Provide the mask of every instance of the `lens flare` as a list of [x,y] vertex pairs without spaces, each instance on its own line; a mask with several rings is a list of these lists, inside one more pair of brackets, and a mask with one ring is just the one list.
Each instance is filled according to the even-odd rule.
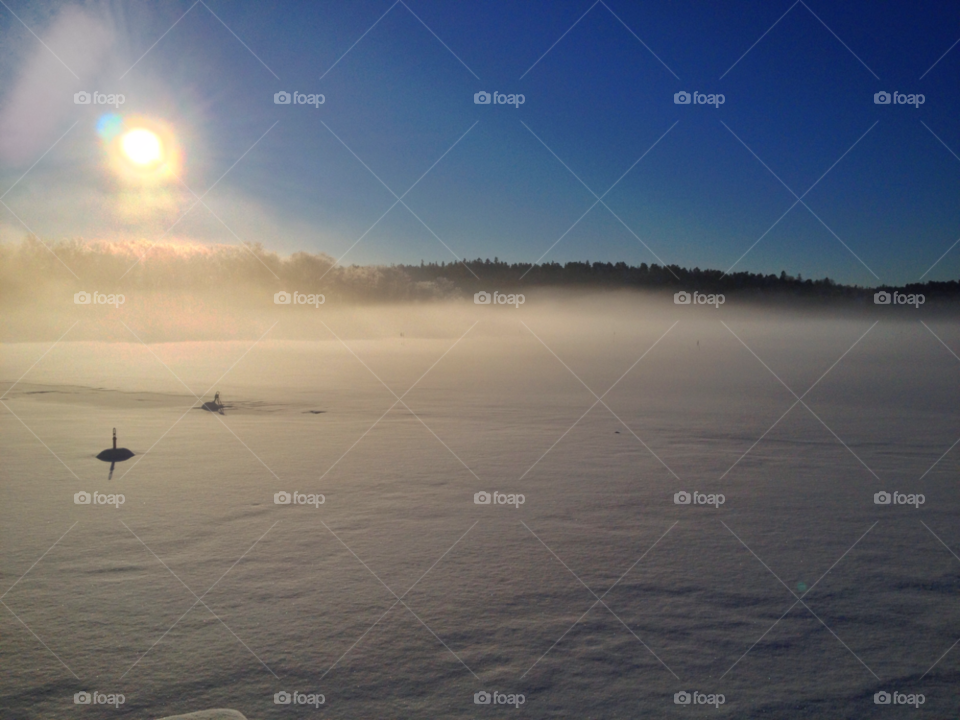
[[98,121],[96,128],[97,135],[106,143],[108,143],[121,132],[123,123],[122,119],[118,114],[104,114]]
[[163,119],[141,115],[123,115],[112,113],[101,116],[96,127],[103,151],[103,167],[111,194],[112,211],[119,222],[135,225],[140,223],[159,222],[163,217],[172,219],[181,211],[181,205],[185,199],[179,185],[183,167],[183,154],[172,125]]
[[136,164],[142,166],[150,165],[163,160],[163,148],[159,137],[149,130],[142,128],[136,128],[126,133],[121,140],[122,150],[126,157]]

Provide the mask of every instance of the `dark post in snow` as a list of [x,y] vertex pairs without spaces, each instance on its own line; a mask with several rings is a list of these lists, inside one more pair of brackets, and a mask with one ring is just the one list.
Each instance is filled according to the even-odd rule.
[[110,462],[124,461],[134,456],[133,452],[126,448],[117,448],[117,437],[116,428],[113,428],[113,438],[112,449],[105,449],[98,454],[97,458],[103,461]]

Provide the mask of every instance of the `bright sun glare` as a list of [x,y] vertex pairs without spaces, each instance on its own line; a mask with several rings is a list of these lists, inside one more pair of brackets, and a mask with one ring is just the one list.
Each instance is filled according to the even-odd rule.
[[123,136],[121,143],[124,154],[134,163],[140,165],[148,165],[159,161],[162,157],[162,145],[159,137],[149,130],[138,128],[130,131]]

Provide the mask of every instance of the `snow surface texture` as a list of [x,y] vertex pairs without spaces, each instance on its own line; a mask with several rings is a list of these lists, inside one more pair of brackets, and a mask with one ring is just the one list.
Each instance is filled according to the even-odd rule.
[[172,716],[165,718],[159,720],[247,720],[244,715],[235,710],[223,709],[211,709],[182,715]]
[[[150,718],[226,706],[255,719],[299,716],[315,708],[274,704],[275,693],[324,694],[321,710],[337,717],[472,717],[500,709],[473,704],[479,691],[525,695],[520,712],[535,717],[678,717],[708,710],[716,717],[847,717],[874,717],[874,692],[924,693],[924,710],[945,716],[956,708],[960,636],[957,473],[960,430],[960,363],[944,345],[960,350],[957,323],[879,322],[865,318],[658,313],[639,307],[618,316],[524,312],[471,327],[479,312],[454,316],[433,336],[390,327],[371,340],[335,318],[319,340],[156,344],[64,342],[54,348],[3,398],[10,411],[0,415],[0,528],[3,588],[0,700],[11,718],[75,717],[75,692],[124,693],[122,707],[84,708],[84,717]],[[2,394],[51,344],[4,345]],[[94,454],[109,443],[111,427],[136,456],[116,466],[112,481]],[[679,691],[724,694],[721,709],[674,705]],[[874,504],[880,490],[925,495],[921,507]],[[725,495],[721,507],[674,503],[679,491]],[[480,491],[525,495],[521,506],[474,503]],[[122,505],[74,503],[79,491],[125,496]],[[218,389],[224,415],[199,409]],[[275,495],[297,491],[304,503],[275,504]]]

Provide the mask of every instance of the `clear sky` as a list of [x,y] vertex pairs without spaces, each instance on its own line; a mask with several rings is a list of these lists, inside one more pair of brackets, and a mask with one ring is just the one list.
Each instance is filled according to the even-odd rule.
[[[32,230],[44,239],[251,242],[282,252],[323,251],[347,264],[411,263],[481,257],[520,261],[616,260],[795,274],[869,285],[958,278],[960,268],[960,214],[960,5],[943,2],[661,2],[583,1],[453,3],[429,0],[271,3],[255,2],[43,3],[3,0],[0,18],[0,239],[16,241]],[[123,131],[145,125],[180,150],[170,175],[145,187],[122,175],[101,132],[110,112]],[[724,95],[723,105],[675,104],[674,94],[682,91]],[[123,105],[75,104],[75,92],[123,94]],[[522,106],[474,103],[479,91],[524,95]],[[274,103],[280,91],[324,95],[320,106]],[[923,105],[874,103],[880,91],[924,96]]]

